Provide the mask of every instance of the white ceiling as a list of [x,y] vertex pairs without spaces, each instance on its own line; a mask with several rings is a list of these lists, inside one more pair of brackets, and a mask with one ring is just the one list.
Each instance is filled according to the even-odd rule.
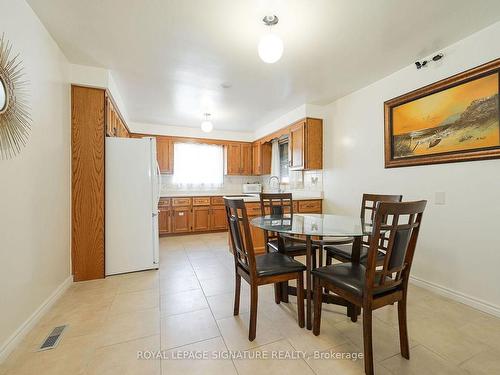
[[[375,81],[500,19],[500,1],[496,0],[275,0],[27,0],[72,63],[111,68],[131,121],[147,123],[199,127],[204,112],[212,112],[215,129],[248,131],[304,103],[324,104]],[[265,30],[261,20],[265,14],[277,14],[280,20],[275,29],[284,41],[285,49],[282,59],[273,65],[264,64],[257,55],[257,42]],[[232,88],[221,88],[222,83],[230,83]]]

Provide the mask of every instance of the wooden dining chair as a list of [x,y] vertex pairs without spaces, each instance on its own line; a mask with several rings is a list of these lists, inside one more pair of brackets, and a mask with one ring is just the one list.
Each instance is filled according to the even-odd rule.
[[[300,256],[305,256],[307,252],[306,244],[306,240],[291,235],[289,236],[282,234],[279,237],[277,233],[264,231],[264,239],[266,248],[266,252],[279,252],[280,241],[283,248],[283,253],[294,258]],[[289,214],[293,217],[293,201],[291,193],[261,193],[260,197],[261,215],[278,215]],[[282,302],[288,303],[288,282],[283,282],[280,288],[277,284],[275,287],[275,299],[276,303]],[[312,250],[314,255],[312,258],[312,267],[316,268],[316,251],[318,248],[317,244],[313,244]]]
[[[371,194],[364,193],[362,199],[360,217],[367,222],[373,222],[375,215],[377,202],[402,202],[402,195],[393,195]],[[335,259],[341,262],[350,262],[352,258],[352,244],[354,240],[352,237],[348,239],[339,239],[339,243],[323,247],[326,254],[326,265],[332,265],[332,259]],[[360,254],[360,260],[362,263],[366,263],[370,238],[369,236],[364,236],[362,242],[362,246]],[[379,262],[383,261],[384,252],[380,250],[377,256]]]
[[304,299],[303,272],[306,268],[303,264],[282,253],[268,253],[256,256],[254,251],[247,213],[243,199],[232,199],[224,198],[227,218],[228,222],[235,267],[235,287],[234,316],[239,314],[241,278],[245,279],[250,284],[250,307],[249,340],[253,341],[256,336],[257,310],[258,300],[258,287],[262,285],[275,284],[291,280],[297,280],[297,299],[298,325],[304,328]]
[[[278,215],[289,214],[293,217],[293,202],[291,193],[261,193],[260,195],[261,215]],[[284,253],[292,257],[302,256],[306,254],[306,241],[292,236],[282,236],[284,248]],[[279,252],[279,238],[277,234],[268,231],[264,231],[264,236],[267,252]]]
[[[363,314],[364,359],[365,371],[367,375],[373,374],[372,319],[372,311],[387,305],[397,302],[401,353],[404,358],[409,359],[409,348],[407,326],[407,314],[406,310],[408,283],[412,263],[426,201],[422,200],[414,202],[379,202],[376,206],[373,228],[370,238],[366,265],[351,262],[336,264],[318,268],[312,271],[314,283],[314,316],[313,331],[314,335],[319,335],[320,329],[322,304],[321,300],[322,288],[326,288],[358,307],[362,308]],[[385,249],[384,258],[382,264],[378,266],[377,257],[379,248]]]

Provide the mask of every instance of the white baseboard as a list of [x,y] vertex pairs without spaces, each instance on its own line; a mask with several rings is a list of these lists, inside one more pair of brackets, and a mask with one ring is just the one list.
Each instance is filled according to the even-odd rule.
[[2,363],[40,319],[54,304],[70,286],[73,281],[73,276],[71,275],[60,284],[54,291],[33,313],[5,342],[0,345],[0,363]]
[[479,310],[495,316],[500,317],[500,306],[495,305],[468,295],[462,293],[422,279],[410,275],[410,282],[415,285],[429,290],[449,298],[458,302],[462,303]]

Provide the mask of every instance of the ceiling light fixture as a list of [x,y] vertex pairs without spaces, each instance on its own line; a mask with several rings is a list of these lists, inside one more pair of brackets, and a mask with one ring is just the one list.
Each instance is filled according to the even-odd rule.
[[211,115],[209,114],[211,113],[205,113],[204,116],[205,116],[205,120],[201,123],[201,130],[207,133],[211,132],[213,129],[213,125],[211,121],[209,119]]
[[260,57],[264,62],[269,63],[274,63],[278,61],[281,57],[284,49],[282,39],[277,35],[271,32],[271,28],[278,23],[279,19],[275,14],[270,16],[265,16],[263,19],[264,24],[269,27],[269,32],[260,39],[258,46],[258,53]]

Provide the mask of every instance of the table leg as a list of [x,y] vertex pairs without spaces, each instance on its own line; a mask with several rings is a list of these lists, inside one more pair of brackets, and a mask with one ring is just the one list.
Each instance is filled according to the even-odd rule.
[[[281,291],[280,296],[281,302],[287,303],[289,302],[288,283],[289,282],[281,282],[280,285]],[[277,233],[278,245],[278,249],[280,253],[285,254],[285,246],[284,239],[279,235],[281,234]]]
[[[357,236],[359,237],[355,237],[352,248],[352,253],[351,260],[352,258],[352,263],[359,263],[360,261],[360,255],[362,247],[362,236]],[[360,315],[361,311],[361,310],[358,306],[352,305],[350,309],[348,308],[347,312],[348,316],[350,316],[352,322],[356,322],[357,320],[358,315]]]
[[312,249],[312,245],[311,236],[307,235],[306,238],[306,328],[311,331],[312,327],[312,288],[311,271]]

